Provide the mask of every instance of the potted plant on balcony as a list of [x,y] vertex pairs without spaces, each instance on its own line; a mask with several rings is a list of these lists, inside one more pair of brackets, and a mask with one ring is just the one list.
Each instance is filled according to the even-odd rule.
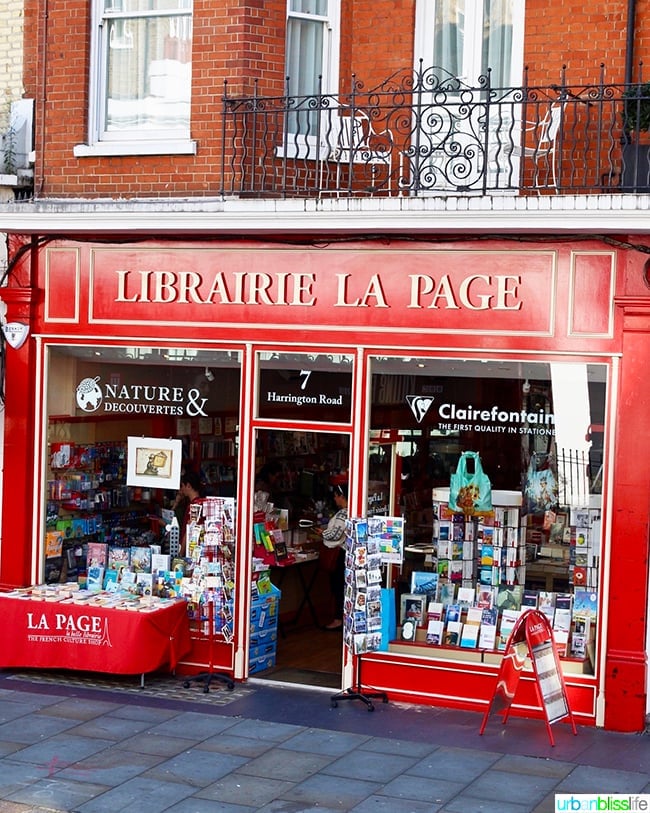
[[623,134],[622,149],[623,167],[621,184],[623,191],[642,192],[650,192],[650,129],[650,82],[630,86],[623,92]]

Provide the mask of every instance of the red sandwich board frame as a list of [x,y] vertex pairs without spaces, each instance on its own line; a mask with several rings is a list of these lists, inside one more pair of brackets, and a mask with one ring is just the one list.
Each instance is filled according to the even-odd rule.
[[549,619],[537,609],[529,609],[518,618],[509,637],[497,678],[497,683],[490,702],[484,716],[479,734],[483,735],[490,713],[494,710],[503,712],[503,725],[507,721],[527,656],[530,656],[535,677],[535,686],[540,706],[543,713],[551,745],[555,745],[551,724],[567,717],[570,721],[575,736],[577,731],[569,703],[560,661]]

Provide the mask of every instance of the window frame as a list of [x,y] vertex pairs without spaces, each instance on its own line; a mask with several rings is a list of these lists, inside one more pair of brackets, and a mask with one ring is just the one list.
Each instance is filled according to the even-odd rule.
[[[327,15],[295,11],[291,9],[292,0],[287,0],[286,5],[285,34],[285,75],[288,75],[288,66],[292,61],[289,57],[289,23],[291,19],[313,20],[322,24],[324,28],[322,42],[322,67],[321,72],[322,80],[320,92],[325,95],[336,95],[338,91],[340,54],[340,10],[341,0],[328,0]],[[319,144],[317,135],[290,134],[288,130],[285,134],[284,143],[276,148],[277,157],[310,159],[316,160],[325,158],[330,149],[327,144]],[[320,91],[315,87],[314,96]],[[293,91],[289,90],[289,96]]]
[[190,120],[184,129],[136,130],[107,131],[105,127],[105,104],[107,88],[107,56],[109,29],[107,22],[115,19],[177,17],[193,18],[193,0],[179,0],[178,6],[173,9],[116,12],[112,9],[105,10],[105,0],[93,0],[91,9],[92,17],[90,52],[90,69],[87,143],[75,145],[73,152],[78,157],[93,155],[152,154],[197,154],[196,142],[190,138]]

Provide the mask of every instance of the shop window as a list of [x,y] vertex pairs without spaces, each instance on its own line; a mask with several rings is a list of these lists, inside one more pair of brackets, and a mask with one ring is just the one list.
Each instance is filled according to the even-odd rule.
[[[429,599],[442,606],[443,629],[446,604],[493,610],[496,627],[493,650],[504,646],[508,619],[501,634],[502,611],[519,612],[531,605],[544,610],[551,618],[560,653],[589,669],[593,668],[600,569],[602,483],[607,367],[599,364],[448,360],[428,358],[383,357],[372,360],[371,393],[371,431],[369,441],[369,512],[406,518],[406,555],[400,585],[402,595],[411,592],[413,573],[428,573],[436,586]],[[493,512],[463,514],[449,509],[449,486],[463,452],[476,452],[492,486]],[[426,620],[419,634],[423,644],[427,644]]]
[[264,351],[258,354],[259,372],[258,417],[263,418],[340,423],[348,423],[351,419],[353,356],[341,354],[298,354]]
[[92,151],[96,154],[167,152],[195,152],[190,140],[190,115],[192,60],[192,0],[95,0],[93,6],[94,27],[91,45],[92,59],[88,144],[75,147],[75,154],[82,155]]
[[[168,526],[175,510],[181,526],[185,517],[177,501],[177,486],[171,487],[165,473],[178,470],[178,460],[169,460],[179,446],[181,450],[180,471],[196,473],[202,496],[234,497],[236,493],[240,397],[240,354],[236,351],[215,351],[181,348],[73,346],[53,345],[47,349],[47,479],[45,484],[44,555],[44,581],[85,581],[89,547],[98,546],[106,552],[105,575],[119,568],[138,573],[141,583],[151,576],[151,557],[146,552],[159,544],[163,555],[171,553]],[[150,486],[135,486],[127,483],[129,438],[161,439],[151,447],[158,455],[146,472]],[[161,487],[156,487],[156,475],[160,474]]]

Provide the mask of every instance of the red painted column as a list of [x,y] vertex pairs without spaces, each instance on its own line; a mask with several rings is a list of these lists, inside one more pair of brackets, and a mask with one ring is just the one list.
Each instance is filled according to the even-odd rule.
[[647,453],[647,439],[650,435],[650,301],[638,299],[616,300],[623,310],[623,340],[616,424],[611,556],[610,561],[610,591],[605,683],[605,728],[620,731],[642,731],[645,726],[647,679],[646,641],[649,563],[650,495],[650,457]]
[[36,347],[31,335],[35,290],[29,287],[1,288],[0,297],[7,305],[6,321],[30,325],[30,335],[20,349],[14,349],[5,340],[4,345],[5,358],[4,453],[3,467],[2,520],[0,542],[0,588],[30,585],[31,578],[33,498],[34,444],[34,424],[33,391],[35,379]]

